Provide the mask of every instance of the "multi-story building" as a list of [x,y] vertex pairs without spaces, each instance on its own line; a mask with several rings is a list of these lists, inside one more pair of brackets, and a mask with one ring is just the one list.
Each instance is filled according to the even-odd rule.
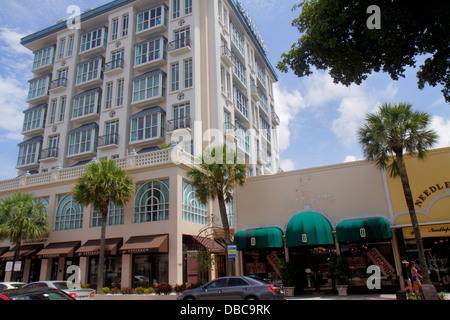
[[[17,165],[19,178],[0,182],[0,196],[20,191],[32,193],[47,205],[50,230],[48,237],[39,243],[26,244],[32,247],[30,255],[21,255],[24,261],[21,276],[25,281],[41,279],[61,279],[67,277],[64,266],[75,264],[80,265],[83,282],[95,282],[98,239],[100,234],[98,216],[91,208],[85,208],[72,201],[71,189],[88,163],[97,159],[115,159],[136,181],[135,198],[124,208],[111,206],[107,236],[109,240],[108,265],[109,284],[137,285],[140,278],[152,282],[182,283],[188,281],[189,271],[183,258],[192,243],[189,239],[216,224],[214,203],[202,207],[196,200],[185,172],[206,146],[222,140],[235,147],[249,167],[249,175],[273,174],[279,170],[279,154],[276,128],[280,122],[275,112],[272,86],[277,77],[267,58],[267,50],[254,25],[242,5],[233,0],[116,0],[94,9],[88,9],[79,16],[60,21],[54,25],[23,38],[21,44],[35,53],[31,80],[23,129],[24,141],[20,143]],[[3,264],[12,256],[7,252],[0,256]],[[229,204],[230,220],[233,226],[233,204]],[[6,251],[13,248],[6,242],[3,247]],[[176,146],[160,149],[174,141]]]

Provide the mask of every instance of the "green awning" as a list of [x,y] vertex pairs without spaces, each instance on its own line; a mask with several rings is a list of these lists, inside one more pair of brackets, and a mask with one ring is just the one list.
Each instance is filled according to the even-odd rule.
[[289,247],[301,246],[318,245],[333,245],[334,243],[331,226],[327,219],[315,212],[305,212],[295,215],[288,223],[286,231],[286,246]]
[[336,229],[337,241],[340,242],[358,242],[363,241],[386,240],[390,240],[392,237],[390,225],[386,219],[382,218],[369,218],[371,219],[366,219],[343,221],[338,224]]
[[262,229],[259,229],[240,231],[235,234],[234,242],[237,247],[237,250],[259,249],[268,248],[283,248],[282,231],[277,228],[266,228]]

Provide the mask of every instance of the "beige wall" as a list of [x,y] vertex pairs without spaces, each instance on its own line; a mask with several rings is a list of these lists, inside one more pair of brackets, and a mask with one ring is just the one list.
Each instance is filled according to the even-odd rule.
[[325,216],[331,222],[333,230],[339,221],[363,217],[381,216],[391,222],[384,187],[383,174],[371,164],[365,161],[355,162],[288,172],[272,176],[266,176],[250,178],[246,186],[238,188],[236,197],[237,207],[237,231],[250,227],[268,225],[278,225],[285,228],[291,217],[303,211],[315,211]]

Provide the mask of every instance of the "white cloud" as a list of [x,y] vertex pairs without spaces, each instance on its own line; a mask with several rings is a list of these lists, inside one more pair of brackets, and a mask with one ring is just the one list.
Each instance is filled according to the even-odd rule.
[[29,50],[20,44],[20,39],[26,35],[4,27],[0,27],[0,39],[4,44],[1,49],[6,48],[8,49],[7,53],[11,53],[26,54],[31,54],[30,50]]
[[361,160],[362,159],[360,159],[355,156],[351,155],[347,155],[344,161],[344,163],[353,162]]
[[450,147],[450,120],[446,120],[441,117],[435,115],[432,119],[430,126],[430,129],[436,131],[439,136],[438,141],[434,147],[437,148]]
[[7,138],[18,140],[22,140],[20,134],[23,121],[23,111],[26,107],[27,89],[22,88],[23,84],[19,80],[12,78],[6,78],[0,77],[0,128],[8,132]]
[[296,169],[296,163],[290,159],[281,159],[280,164],[281,169],[284,171],[291,171]]
[[289,127],[290,123],[300,111],[302,109],[306,107],[306,105],[300,91],[296,90],[292,92],[290,92],[286,89],[280,87],[279,84],[274,84],[274,97],[275,101],[276,111],[280,119],[279,134],[279,145],[280,151],[286,150],[290,144],[290,139],[291,133]]

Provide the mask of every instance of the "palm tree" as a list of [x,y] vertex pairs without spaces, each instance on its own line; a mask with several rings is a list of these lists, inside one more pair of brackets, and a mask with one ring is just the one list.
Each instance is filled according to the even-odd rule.
[[113,160],[102,160],[93,162],[86,167],[86,171],[78,180],[73,189],[74,195],[74,200],[83,205],[93,205],[94,210],[99,211],[101,215],[101,226],[100,251],[98,269],[97,292],[102,292],[101,290],[104,284],[105,243],[106,226],[109,204],[113,203],[118,206],[123,206],[131,199],[134,189],[134,182],[132,178],[127,176],[125,170],[119,168]]
[[423,112],[414,111],[411,104],[407,103],[392,104],[383,104],[377,113],[368,114],[365,122],[359,130],[359,140],[363,148],[364,155],[368,160],[373,161],[380,170],[387,170],[391,177],[395,178],[400,176],[406,202],[409,212],[415,236],[420,266],[423,275],[424,283],[431,284],[428,271],[422,240],[410,185],[404,159],[404,152],[411,154],[416,153],[419,159],[425,159],[427,153],[427,149],[432,147],[437,139],[437,134],[431,130],[427,130],[431,117],[427,113]]
[[[209,199],[213,200],[217,199],[219,204],[219,208],[222,225],[225,235],[224,241],[227,246],[231,244],[230,229],[227,214],[226,203],[233,201],[233,192],[235,185],[243,186],[246,182],[247,166],[239,161],[235,152],[229,149],[224,145],[205,149],[199,162],[199,168],[192,168],[187,171],[187,175],[193,180],[193,185],[196,191],[196,196],[201,203],[206,204]],[[230,257],[226,259],[226,273],[228,276],[232,274]]]
[[[15,244],[15,250],[14,261],[19,261],[20,247],[23,239],[35,240],[45,236],[48,232],[47,216],[44,206],[36,201],[31,194],[23,193],[18,192],[6,197],[0,200],[0,239],[4,239],[8,238],[11,242]],[[14,270],[13,270],[11,278],[14,282],[16,277]]]

